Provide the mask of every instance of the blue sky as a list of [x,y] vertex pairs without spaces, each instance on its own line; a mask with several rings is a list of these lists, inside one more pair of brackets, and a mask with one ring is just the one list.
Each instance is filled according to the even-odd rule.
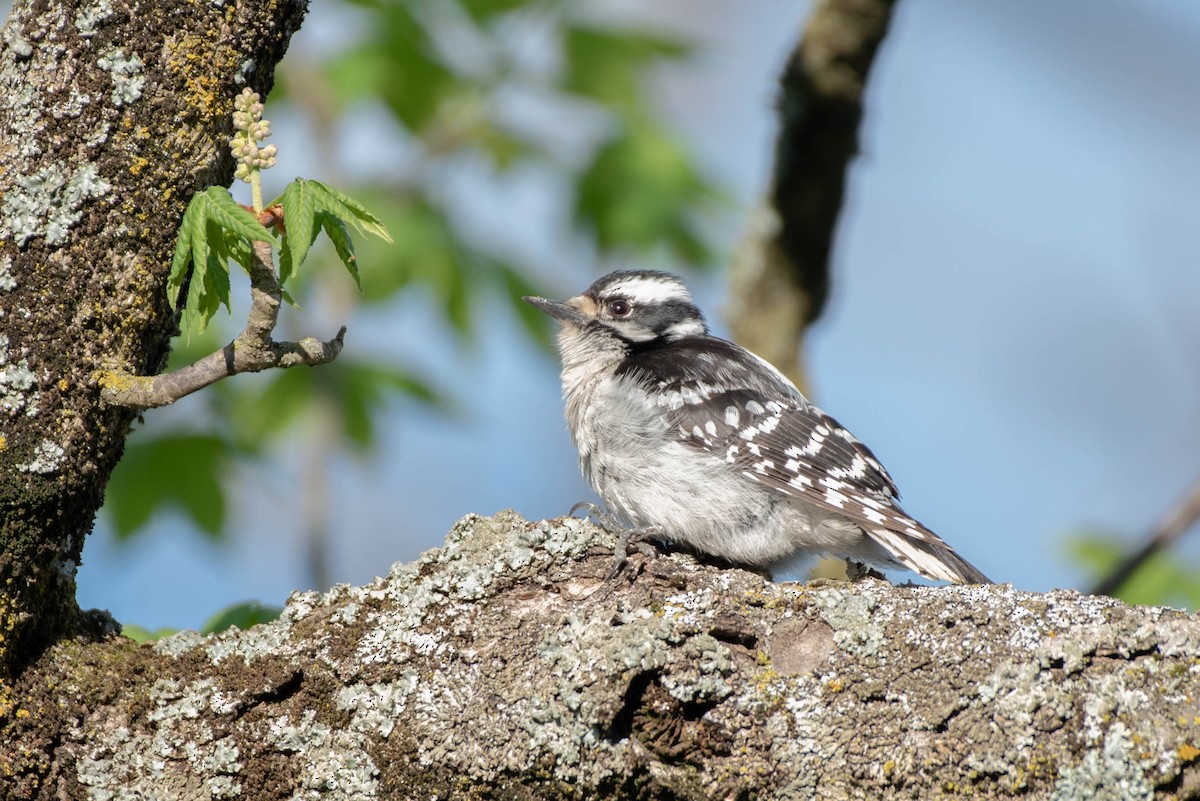
[[[1085,579],[1063,554],[1062,538],[1075,530],[1100,529],[1135,539],[1200,475],[1200,225],[1196,225],[1200,176],[1200,106],[1193,86],[1200,71],[1200,4],[1154,0],[1132,5],[1104,0],[1010,0],[904,0],[872,76],[863,144],[838,235],[831,303],[805,343],[815,400],[872,447],[900,485],[907,509],[941,534],[991,577],[1033,590],[1077,586]],[[472,348],[455,344],[417,295],[386,312],[354,312],[348,346],[397,356],[429,372],[458,399],[459,413],[448,419],[401,407],[384,423],[379,457],[363,464],[347,459],[334,470],[335,573],[339,581],[362,582],[438,543],[455,518],[512,507],[531,519],[562,514],[576,501],[590,498],[562,421],[556,364],[527,343],[504,308],[483,309],[488,336]],[[81,604],[111,609],[117,618],[147,626],[194,626],[228,603],[252,598],[275,604],[305,585],[292,473],[256,467],[237,496],[230,542],[214,546],[168,516],[126,547],[115,544],[102,522],[86,546],[78,584]],[[702,46],[693,64],[665,71],[655,83],[660,103],[745,214],[764,189],[771,164],[774,82],[807,10],[794,2],[680,1],[655,5],[653,24],[678,24]],[[527,185],[491,188],[474,201],[480,236],[505,236],[543,258],[557,246],[542,235],[556,214],[556,200],[533,179]],[[567,257],[546,282],[567,295],[587,285],[601,268]],[[337,38],[336,21],[319,5],[292,51]],[[697,295],[717,326],[725,296],[724,274],[696,282]],[[735,214],[719,233],[732,250],[742,222]],[[1179,552],[1200,562],[1200,542],[1186,541]],[[280,136],[282,165],[291,156]]]

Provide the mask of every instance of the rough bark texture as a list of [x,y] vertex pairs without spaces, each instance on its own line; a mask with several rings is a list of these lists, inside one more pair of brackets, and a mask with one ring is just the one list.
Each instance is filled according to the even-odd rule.
[[772,184],[766,201],[752,219],[746,243],[734,265],[729,323],[738,342],[772,362],[804,389],[800,342],[807,325],[818,317],[824,306],[830,286],[830,257],[850,164],[858,150],[858,132],[863,113],[863,97],[871,65],[888,28],[895,0],[819,0],[781,77],[778,110],[780,123]]
[[207,638],[188,632],[142,648],[120,637],[101,643],[60,642],[26,670],[17,687],[18,707],[0,727],[0,779],[4,799],[311,799],[545,798],[549,799],[860,798],[1200,799],[1200,618],[1066,591],[1040,595],[1005,587],[897,588],[878,581],[775,585],[752,573],[703,565],[688,556],[634,557],[632,570],[608,581],[613,537],[577,519],[531,523],[506,512],[492,518],[466,517],[444,545],[367,586],[293,595],[279,622]]
[[[232,100],[243,85],[269,90],[274,66],[303,17],[306,0],[233,3],[180,0],[97,0],[81,3],[28,0],[16,4],[4,28],[0,62],[0,677],[61,633],[88,625],[74,611],[74,576],[85,534],[89,531],[134,413],[100,402],[99,379],[108,374],[150,375],[161,370],[175,325],[163,291],[177,226],[188,200],[197,188],[231,182],[233,165],[227,151]],[[7,707],[6,686],[0,681],[0,713]]]

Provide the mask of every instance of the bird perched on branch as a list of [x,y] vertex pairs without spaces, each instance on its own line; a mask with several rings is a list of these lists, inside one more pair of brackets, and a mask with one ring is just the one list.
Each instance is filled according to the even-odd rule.
[[600,278],[582,294],[560,303],[532,296],[524,299],[557,320],[567,421],[579,454],[582,471],[612,515],[589,504],[580,504],[621,537],[618,556],[622,560],[629,537],[669,540],[733,563],[769,569],[806,555],[826,553],[867,565],[908,569],[928,578],[963,583],[988,583],[988,579],[943,540],[900,508],[896,485],[871,451],[835,420],[808,401],[791,382],[767,362],[734,343],[712,336],[682,280],[665,272],[618,271]]

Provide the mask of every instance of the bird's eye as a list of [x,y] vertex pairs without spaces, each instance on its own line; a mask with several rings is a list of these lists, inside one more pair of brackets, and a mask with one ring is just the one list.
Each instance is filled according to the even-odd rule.
[[608,307],[609,312],[615,317],[623,317],[628,315],[631,311],[631,307],[628,301],[621,299],[617,299],[609,302]]

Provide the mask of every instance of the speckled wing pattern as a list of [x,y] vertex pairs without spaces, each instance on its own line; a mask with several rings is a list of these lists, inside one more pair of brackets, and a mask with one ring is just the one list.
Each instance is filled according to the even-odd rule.
[[[898,507],[898,490],[883,466],[866,447],[835,420],[807,401],[783,375],[741,347],[713,337],[688,339],[689,352],[686,361],[672,356],[670,345],[631,360],[630,368],[640,370],[643,379],[657,384],[679,436],[690,445],[715,454],[750,479],[805,502],[834,511],[856,523],[907,566],[928,576],[957,580],[987,581],[980,573],[955,554],[950,546]],[[697,365],[708,369],[688,369]]]

